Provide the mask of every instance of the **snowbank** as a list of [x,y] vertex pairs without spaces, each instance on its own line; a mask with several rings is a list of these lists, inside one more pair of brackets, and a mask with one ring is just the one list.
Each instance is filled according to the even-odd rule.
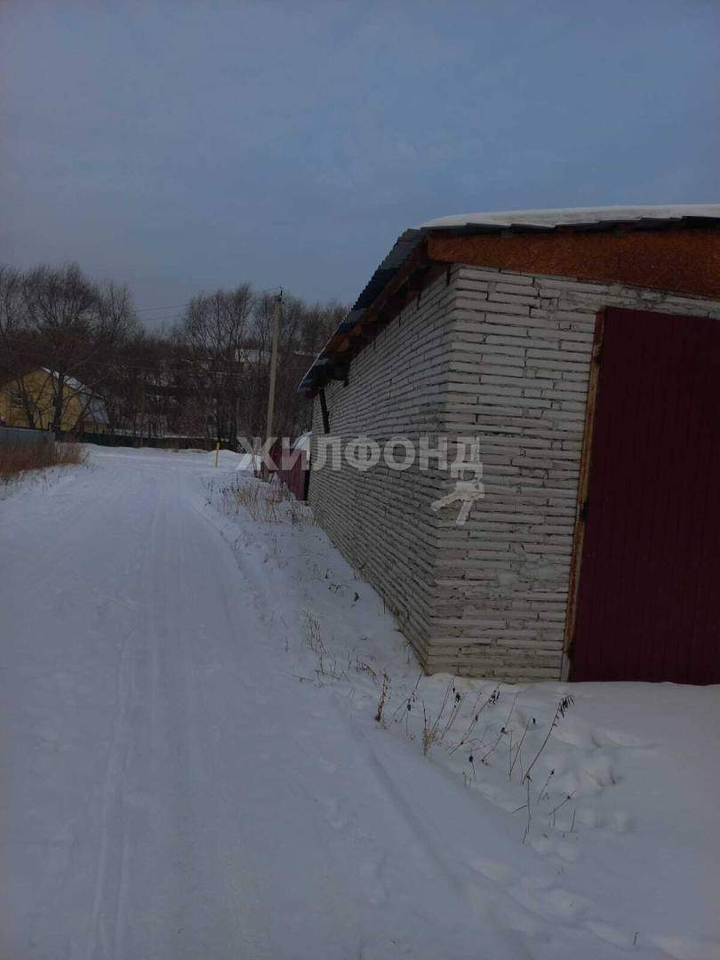
[[[717,737],[720,726],[720,687],[692,687],[669,684],[543,684],[513,686],[446,676],[421,677],[415,658],[375,591],[348,565],[313,522],[309,506],[293,502],[276,504],[271,523],[253,520],[243,507],[225,499],[221,507],[240,568],[252,578],[272,613],[285,668],[343,701],[352,720],[369,733],[381,725],[409,757],[424,758],[425,770],[415,767],[405,791],[425,798],[427,815],[438,822],[452,814],[432,805],[434,786],[450,774],[473,802],[473,822],[445,823],[448,860],[491,880],[496,892],[496,907],[510,926],[527,932],[532,957],[612,957],[630,949],[635,957],[720,958],[720,916],[715,908],[720,884],[720,835],[717,806],[720,784]],[[381,724],[376,720],[385,685]]]

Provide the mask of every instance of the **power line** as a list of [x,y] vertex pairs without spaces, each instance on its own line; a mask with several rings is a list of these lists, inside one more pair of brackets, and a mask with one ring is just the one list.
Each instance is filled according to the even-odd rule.
[[172,315],[168,316],[158,316],[142,317],[138,318],[142,323],[149,324],[154,321],[158,321],[170,323],[180,321],[184,319],[184,315]]
[[187,302],[179,304],[164,306],[140,308],[137,308],[137,312],[160,311],[175,309],[179,309],[187,306],[192,302],[187,300]]
[[[172,305],[140,308],[136,308],[137,312],[163,312],[161,311],[180,309],[188,306],[194,301],[190,300],[183,303]],[[282,293],[283,288],[280,285],[269,288],[265,288],[257,290],[251,292],[262,294],[266,293],[269,294],[278,292]],[[199,282],[212,282],[210,281],[196,281]],[[202,294],[197,295],[201,296]]]

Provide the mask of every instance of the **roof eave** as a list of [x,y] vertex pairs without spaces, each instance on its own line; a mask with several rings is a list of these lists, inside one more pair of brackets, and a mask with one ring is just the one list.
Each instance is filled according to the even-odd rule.
[[675,227],[700,228],[720,224],[719,217],[699,214],[660,217],[654,216],[625,219],[621,217],[551,225],[536,223],[503,223],[430,224],[405,231],[397,240],[389,253],[375,271],[348,314],[338,326],[326,345],[318,355],[298,386],[298,392],[305,398],[312,399],[329,379],[326,374],[338,357],[337,346],[364,318],[367,312],[378,301],[421,243],[425,242],[435,234],[508,236],[531,233],[574,233],[628,231],[654,231]]

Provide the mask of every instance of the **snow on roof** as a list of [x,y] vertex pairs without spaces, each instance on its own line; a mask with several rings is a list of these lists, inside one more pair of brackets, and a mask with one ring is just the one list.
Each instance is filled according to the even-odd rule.
[[417,228],[423,230],[441,228],[450,228],[474,225],[503,226],[525,226],[549,229],[564,225],[581,225],[612,222],[629,222],[648,219],[669,220],[689,217],[700,218],[720,219],[720,204],[681,204],[672,205],[609,206],[603,207],[542,209],[473,213],[442,217],[424,222]]
[[[64,381],[70,388],[71,390],[79,392],[90,392],[88,387],[73,377],[69,376],[65,376]],[[51,377],[58,379],[58,375],[57,371],[43,367],[42,370]]]
[[[91,415],[95,422],[109,423],[109,419],[105,407],[105,401],[101,397],[94,393],[84,384],[75,378],[70,376],[65,376],[65,383],[73,392],[82,396],[84,403],[84,408],[86,413]],[[50,376],[57,379],[58,375],[57,371],[43,367],[41,369]]]
[[352,329],[363,314],[428,234],[435,230],[447,229],[469,234],[496,233],[502,230],[514,230],[518,232],[551,231],[559,227],[574,227],[579,231],[594,230],[608,230],[614,225],[634,223],[643,228],[658,229],[675,221],[690,220],[694,222],[720,220],[720,204],[699,204],[647,205],[523,210],[471,213],[443,217],[427,221],[403,232],[364,288],[348,315],[338,326],[333,336],[316,358],[297,389],[309,397],[315,385],[319,381],[332,356],[330,346],[334,336]]

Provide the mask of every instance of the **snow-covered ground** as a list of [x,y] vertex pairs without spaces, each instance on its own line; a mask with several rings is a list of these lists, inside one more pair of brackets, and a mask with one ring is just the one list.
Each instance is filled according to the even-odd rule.
[[637,684],[505,686],[446,677],[420,678],[416,662],[377,595],[334,550],[304,505],[277,499],[277,492],[238,470],[239,458],[223,452],[218,470],[207,453],[91,448],[90,466],[63,471],[45,483],[23,483],[0,498],[0,614],[2,626],[2,779],[0,820],[3,956],[17,960],[186,960],[300,960],[410,957],[437,960],[664,958],[715,960],[720,956],[720,828],[718,824],[720,689]]

